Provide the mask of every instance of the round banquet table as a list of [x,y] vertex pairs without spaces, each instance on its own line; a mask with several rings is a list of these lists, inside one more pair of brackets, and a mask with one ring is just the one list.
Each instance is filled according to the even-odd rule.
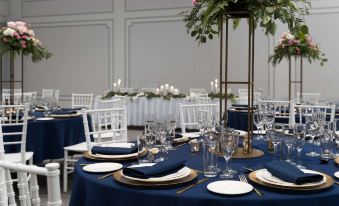
[[[339,186],[335,185],[323,191],[311,193],[293,193],[289,192],[275,191],[255,185],[265,195],[260,197],[254,192],[238,196],[226,196],[214,194],[208,191],[206,186],[210,183],[221,179],[219,177],[211,178],[207,181],[192,188],[179,195],[175,192],[184,185],[168,188],[157,188],[153,189],[139,188],[135,188],[117,183],[112,176],[107,178],[98,180],[97,177],[104,174],[92,174],[83,171],[79,163],[94,163],[85,159],[81,159],[76,163],[70,205],[73,206],[90,206],[97,205],[104,206],[108,205],[121,206],[175,206],[201,206],[205,205],[226,206],[234,205],[241,206],[268,206],[272,205],[277,206],[295,205],[302,206],[317,206],[321,205],[332,206],[338,205],[339,199]],[[186,165],[195,169],[202,170],[202,155],[191,155],[189,152],[189,145],[179,147],[176,151],[170,151],[169,158],[186,157],[187,159]],[[234,168],[238,168],[241,174],[243,166],[255,169],[262,168],[262,163],[272,161],[272,154],[266,154],[262,157],[253,159],[231,159],[230,166]],[[331,176],[339,169],[332,160],[329,164],[320,164],[318,158],[310,158],[303,155],[303,163],[309,169],[323,172]],[[255,147],[266,149],[266,142],[256,142]],[[310,151],[310,146],[306,144],[305,152]],[[220,163],[224,162],[223,158],[219,158]],[[199,174],[198,179],[202,179],[203,175]],[[234,180],[239,180],[236,174]],[[126,165],[132,164],[131,162],[124,164]],[[187,183],[185,186],[191,184]]]
[[[68,118],[61,118],[50,120],[28,120],[26,143],[26,151],[34,151],[33,162],[35,164],[41,164],[43,160],[50,159],[60,159],[64,157],[64,147],[67,146],[76,144],[85,141],[85,138],[83,126],[83,121],[81,116],[76,117]],[[6,153],[17,152],[21,151],[18,145],[13,146],[7,145],[5,148]],[[33,113],[37,117],[41,117],[44,113]],[[4,132],[8,132],[8,128],[4,127]],[[10,130],[14,131],[15,127]]]

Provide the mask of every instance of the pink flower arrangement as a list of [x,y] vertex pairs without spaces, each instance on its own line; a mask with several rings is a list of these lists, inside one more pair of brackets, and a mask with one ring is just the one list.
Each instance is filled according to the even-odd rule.
[[289,32],[285,32],[279,40],[279,44],[275,47],[274,54],[270,57],[270,61],[272,61],[274,65],[278,63],[284,58],[290,58],[291,56],[305,58],[311,63],[313,61],[319,61],[322,66],[327,60],[328,59],[324,58],[324,54],[320,51],[319,45],[314,41],[312,37],[307,34],[299,36],[295,36],[293,35]]
[[49,58],[52,54],[48,52],[46,48],[42,44],[36,37],[34,32],[27,23],[20,21],[9,21],[6,25],[0,29],[0,56],[10,51],[14,51],[18,54],[28,55],[31,54],[33,62],[41,61],[43,58]]

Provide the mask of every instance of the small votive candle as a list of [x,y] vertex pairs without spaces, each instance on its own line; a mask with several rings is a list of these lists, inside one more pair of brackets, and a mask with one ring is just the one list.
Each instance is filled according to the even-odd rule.
[[190,147],[190,151],[192,154],[196,154],[200,152],[201,146],[201,142],[196,140],[196,139],[189,141]]

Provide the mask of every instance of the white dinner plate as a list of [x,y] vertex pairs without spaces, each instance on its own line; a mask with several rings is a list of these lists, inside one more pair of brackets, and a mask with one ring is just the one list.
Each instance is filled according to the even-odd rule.
[[224,181],[219,181],[213,182],[207,185],[207,189],[212,192],[219,194],[226,195],[239,195],[248,193],[252,191],[253,189],[253,187],[249,184],[244,182],[231,180],[222,180]]
[[98,173],[108,172],[112,172],[121,169],[123,167],[122,164],[116,163],[107,162],[105,163],[96,163],[87,165],[83,167],[83,170],[87,172]]
[[[184,167],[174,173],[159,177],[154,177],[145,179],[133,177],[127,176],[123,174],[124,177],[128,179],[145,182],[154,182],[152,183],[158,182],[171,181],[183,178],[190,175],[191,173],[191,169],[187,167]],[[151,166],[155,164],[153,163],[147,163],[145,164],[135,165],[129,167],[140,167]]]
[[184,142],[189,140],[189,137],[185,136],[183,136],[179,138],[176,138],[172,141],[175,143],[179,143]]
[[44,121],[48,120],[52,120],[55,118],[49,117],[42,117],[35,119],[37,120]]
[[334,176],[337,178],[339,178],[339,171],[338,171],[334,173]]
[[[324,177],[322,181],[315,182],[298,185],[294,183],[290,182],[287,182],[278,178],[278,177],[273,176],[272,174],[265,169],[261,169],[256,172],[256,177],[260,180],[266,183],[279,186],[294,187],[311,187],[318,186],[325,183],[326,181],[326,177]],[[319,174],[321,173],[312,170],[302,169],[303,172],[308,173]]]
[[[114,155],[98,154],[94,154],[90,151],[89,150],[89,155],[95,157],[103,159],[118,159],[129,158],[138,157],[139,155],[140,154],[137,152],[129,154],[119,155]],[[147,148],[143,148],[143,149],[140,153],[144,153],[146,149]]]
[[181,134],[183,137],[187,137],[191,139],[194,139],[200,137],[200,133],[185,133]]

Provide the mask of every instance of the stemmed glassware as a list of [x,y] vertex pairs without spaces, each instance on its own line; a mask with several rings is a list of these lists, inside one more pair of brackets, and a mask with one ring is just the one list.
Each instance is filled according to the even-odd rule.
[[156,139],[156,123],[154,121],[148,120],[147,122],[146,120],[145,131],[145,141],[148,152],[148,156],[149,162],[153,162],[154,158],[153,152],[152,151],[152,147],[153,149]]
[[305,169],[305,165],[304,167],[301,163],[301,152],[305,143],[305,139],[306,137],[305,132],[306,134],[306,128],[304,124],[294,124],[293,127],[293,135],[295,139],[295,146],[297,150],[298,154],[298,162],[296,166],[301,169]]
[[320,137],[321,147],[321,158],[327,160],[331,159],[333,155],[332,152],[332,148],[336,135],[335,133],[336,129],[336,125],[335,121],[331,122],[325,122],[323,125]]
[[223,150],[223,155],[225,159],[225,169],[224,173],[220,175],[220,178],[227,178],[225,179],[233,178],[233,176],[229,171],[228,163],[231,157],[238,145],[238,135],[235,135],[233,131],[233,130],[226,129],[221,135],[220,140],[221,146],[222,152]]
[[163,142],[167,150],[175,150],[175,149],[172,145],[173,142],[175,138],[175,132],[177,125],[177,116],[175,115],[169,115],[166,121],[165,122],[165,135],[164,133],[165,138],[164,142]]
[[320,155],[319,153],[315,152],[315,137],[320,135],[321,127],[322,122],[323,124],[323,115],[319,114],[319,112],[314,112],[316,113],[312,113],[312,115],[305,116],[306,126],[306,134],[311,137],[312,141],[312,151],[308,153],[305,154],[308,156],[315,157]]
[[274,127],[274,131],[273,129],[270,133],[269,131],[268,137],[271,141],[273,145],[274,153],[274,157],[273,162],[276,162],[277,147],[280,143],[281,145],[281,139],[283,135],[283,125],[281,124],[275,124]]
[[264,139],[264,137],[261,132],[264,126],[263,112],[262,114],[262,112],[258,110],[259,111],[254,112],[253,115],[253,121],[255,125],[258,130],[259,131],[257,136],[254,137],[255,140],[260,140]]
[[293,139],[295,139],[293,135],[293,125],[284,125],[283,130],[284,138],[284,142],[287,147],[288,150],[286,162],[288,162],[292,164],[293,164],[291,157],[291,154],[293,146],[295,140]]
[[166,125],[162,123],[158,122],[155,129],[156,129],[156,135],[155,146],[158,150],[158,154],[154,161],[156,162],[160,162],[165,160],[167,158],[168,152],[166,145]]

